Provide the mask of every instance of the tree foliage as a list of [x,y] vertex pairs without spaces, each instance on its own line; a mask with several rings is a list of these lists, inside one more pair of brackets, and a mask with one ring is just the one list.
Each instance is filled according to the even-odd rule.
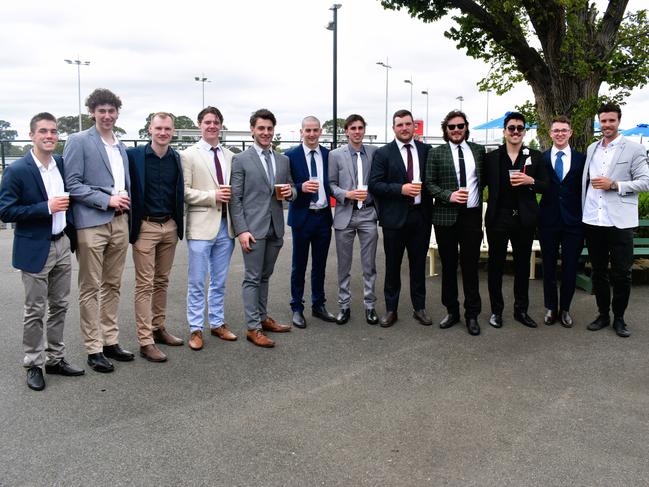
[[[323,132],[327,134],[333,134],[333,118],[324,122],[322,126]],[[344,134],[344,128],[345,119],[341,118],[337,118],[337,134]]]
[[[450,14],[456,24],[444,33],[471,57],[482,60],[490,65],[489,74],[477,84],[481,90],[492,90],[499,94],[507,93],[517,82],[526,81],[533,90],[535,101],[533,105],[540,123],[542,142],[547,143],[547,128],[552,117],[559,114],[572,116],[576,146],[583,149],[592,137],[592,119],[600,102],[612,99],[622,102],[632,89],[642,87],[649,82],[649,22],[646,10],[625,12],[629,0],[610,0],[604,12],[599,12],[595,4],[585,0],[381,0],[382,5],[389,9],[406,9],[410,15],[426,22],[434,22]],[[599,92],[603,83],[612,91],[603,96]]]
[[[190,117],[183,115],[177,117],[172,114],[174,121],[174,127],[177,129],[196,129],[198,128]],[[153,119],[154,111],[147,116],[145,126],[138,132],[140,139],[149,139],[149,133],[148,131],[150,124],[152,117]]]
[[[73,133],[77,133],[79,131],[78,122],[79,120],[78,115],[72,115],[68,116],[57,117],[57,123],[60,136],[61,135],[69,135]],[[85,130],[95,125],[94,119],[87,114],[82,114],[82,130]],[[127,134],[125,130],[117,126],[115,126],[113,130],[117,135],[122,135]]]
[[10,130],[11,125],[12,124],[4,120],[0,120],[0,141],[11,141],[15,140],[18,134],[16,130]]

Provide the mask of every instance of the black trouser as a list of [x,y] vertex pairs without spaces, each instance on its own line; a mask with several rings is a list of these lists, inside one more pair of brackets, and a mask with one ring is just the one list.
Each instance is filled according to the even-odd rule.
[[[571,302],[574,295],[579,257],[583,248],[583,228],[579,226],[558,228],[539,228],[539,238],[541,247],[544,293],[544,304],[547,309],[569,311]],[[561,282],[560,291],[558,297],[557,288],[556,268],[559,255],[559,248],[561,248]]]
[[[633,259],[633,228],[621,229],[614,227],[608,227],[594,226],[585,224],[585,231],[586,240],[592,267],[592,278],[593,288],[599,313],[607,315],[611,307],[615,317],[623,317],[628,304],[630,294]],[[613,297],[611,303],[611,292],[609,281],[613,287]],[[610,276],[608,268],[609,260],[611,265]]]
[[414,310],[425,309],[425,280],[426,258],[429,246],[431,223],[425,219],[423,213],[418,206],[413,206],[408,213],[406,225],[398,229],[383,229],[383,238],[386,266],[386,271],[384,289],[386,311],[397,311],[398,307],[401,284],[400,272],[404,252],[407,248],[409,265],[410,281],[410,291],[411,299]]
[[534,236],[534,226],[523,226],[519,215],[514,215],[512,210],[498,210],[495,222],[487,230],[489,248],[488,267],[488,285],[492,314],[503,314],[504,304],[502,289],[502,280],[507,252],[507,243],[511,240],[514,262],[514,312],[527,312],[529,304],[528,294],[529,284],[529,266],[531,254],[531,249]]
[[476,318],[481,312],[481,301],[479,290],[478,270],[482,237],[482,207],[468,209],[464,208],[459,210],[456,222],[450,226],[435,225],[435,232],[442,268],[442,302],[449,314],[459,314],[457,275],[458,257],[461,268],[464,297],[465,318]]

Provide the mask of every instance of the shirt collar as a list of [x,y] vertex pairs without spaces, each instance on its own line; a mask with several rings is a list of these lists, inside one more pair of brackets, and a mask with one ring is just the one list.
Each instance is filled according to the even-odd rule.
[[412,148],[415,148],[414,138],[409,141],[404,143],[398,139],[395,138],[395,143],[396,141],[399,150],[401,151],[406,144],[410,144]]
[[112,134],[114,142],[112,144],[107,142],[104,138],[100,136],[101,141],[103,142],[104,146],[109,147],[116,147],[118,146],[120,142],[116,134],[113,132]]
[[360,150],[357,150],[353,148],[351,144],[348,143],[348,150],[349,150],[351,154],[355,154],[358,152],[359,152],[364,155],[366,155],[366,153],[364,145],[362,143]]
[[[623,136],[620,132],[617,137],[606,146],[607,150],[609,148],[615,148],[618,144],[622,142]],[[604,139],[602,138],[599,143],[599,147],[604,148],[602,144]]]
[[[156,153],[154,151],[151,143],[148,143],[145,147],[145,155],[154,155],[157,157],[158,157]],[[165,157],[170,153],[171,147],[169,146],[166,153],[165,153],[163,157]]]
[[448,143],[451,149],[457,149],[458,147],[462,147],[463,150],[471,150],[466,142],[466,140],[463,140],[460,144],[456,144],[450,141],[448,141]]
[[[198,146],[202,149],[210,152],[213,146],[206,141],[202,138],[198,141]],[[221,148],[221,144],[218,142],[216,146],[213,147],[223,150]]]
[[56,162],[52,156],[50,156],[50,160],[47,168],[43,165],[37,157],[32,149],[31,151],[30,149],[31,155],[32,157],[39,170],[39,171],[43,172],[55,170],[53,169],[56,168]]
[[266,149],[265,149],[259,145],[255,142],[253,142],[253,146],[257,152],[260,157],[262,156],[264,150],[269,150],[272,156],[273,151],[272,148],[272,145],[270,148]]
[[570,156],[571,154],[571,149],[569,145],[568,145],[562,149],[558,149],[554,144],[551,149],[551,156],[553,159],[556,158],[556,154],[560,151],[562,151],[564,155]]
[[302,147],[304,151],[305,155],[305,157],[308,157],[313,149],[318,155],[321,155],[320,147],[319,145],[314,149],[309,148],[306,144],[302,143]]

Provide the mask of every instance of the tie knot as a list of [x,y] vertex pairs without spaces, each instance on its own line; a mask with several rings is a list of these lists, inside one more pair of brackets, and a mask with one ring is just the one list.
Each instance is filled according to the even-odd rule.
[[412,146],[410,143],[406,143],[408,144],[404,144],[404,147],[408,150],[410,150]]
[[218,147],[211,147],[211,149],[210,150],[216,153],[218,151]]
[[316,150],[311,150],[310,153],[311,155],[315,155],[316,154]]
[[267,149],[263,149],[262,152],[263,155],[266,156],[270,155],[270,151]]
[[558,151],[557,153],[557,157],[563,157],[565,155],[563,151]]

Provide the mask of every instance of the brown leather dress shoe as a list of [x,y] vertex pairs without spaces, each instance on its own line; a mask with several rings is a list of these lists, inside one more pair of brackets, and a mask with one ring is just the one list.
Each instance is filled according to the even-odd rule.
[[275,333],[290,332],[291,330],[291,326],[278,323],[271,317],[267,317],[266,319],[261,321],[262,328],[264,331],[275,332]]
[[226,341],[233,341],[237,340],[237,336],[230,331],[225,323],[220,326],[215,328],[211,328],[210,335],[216,336]]
[[154,342],[160,344],[164,344],[170,346],[179,346],[183,345],[184,341],[180,338],[168,333],[164,327],[159,329],[153,330],[153,334]]
[[385,315],[380,319],[380,326],[385,328],[386,327],[390,327],[398,320],[398,316],[396,311],[387,311]]
[[203,342],[202,331],[200,330],[196,330],[191,333],[190,338],[188,343],[190,348],[197,351],[202,349],[203,347]]
[[251,342],[255,345],[261,347],[267,348],[271,348],[275,346],[275,342],[266,336],[262,330],[257,329],[255,330],[249,330],[246,335],[247,340]]
[[167,356],[154,344],[148,344],[150,345],[141,346],[139,352],[140,356],[151,362],[164,362],[167,360]]

